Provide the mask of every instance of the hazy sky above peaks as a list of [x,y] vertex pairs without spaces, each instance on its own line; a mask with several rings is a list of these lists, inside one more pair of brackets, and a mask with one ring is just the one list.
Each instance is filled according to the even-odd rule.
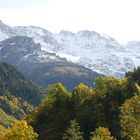
[[124,43],[128,41],[135,40],[140,40],[140,0],[0,0],[0,19],[5,23],[11,26],[17,26],[22,25],[24,26],[29,25],[40,26],[45,28],[53,33],[56,33],[62,30],[68,30],[74,32],[81,30],[91,30],[111,36],[121,43]]

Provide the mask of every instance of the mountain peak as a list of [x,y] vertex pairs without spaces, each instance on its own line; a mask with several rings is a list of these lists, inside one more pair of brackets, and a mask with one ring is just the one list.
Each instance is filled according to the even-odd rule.
[[100,34],[94,31],[84,30],[82,30],[78,32],[77,33],[78,36],[88,38],[94,36],[100,36]]
[[1,20],[0,20],[0,24],[6,24]]
[[62,35],[65,36],[72,36],[76,35],[72,32],[64,30],[60,31],[59,35],[62,36]]
[[0,20],[0,25],[1,25],[5,24],[1,21],[3,20]]
[[6,25],[1,19],[0,21],[0,27],[7,27],[9,25]]
[[1,21],[0,19],[0,23],[3,23],[2,19]]

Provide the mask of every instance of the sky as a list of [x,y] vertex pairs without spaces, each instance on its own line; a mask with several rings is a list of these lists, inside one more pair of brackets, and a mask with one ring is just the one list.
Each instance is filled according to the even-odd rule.
[[140,0],[0,0],[0,20],[7,24],[11,26],[20,26],[20,25],[24,26],[31,25],[43,27],[53,33],[57,33],[62,30],[66,30],[70,31],[75,32],[82,30],[86,30],[95,31],[99,33],[108,35],[116,39],[121,44],[134,40],[140,40]]

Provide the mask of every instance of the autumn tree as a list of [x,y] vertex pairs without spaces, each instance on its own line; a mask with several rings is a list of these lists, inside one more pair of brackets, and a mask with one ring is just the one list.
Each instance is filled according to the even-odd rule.
[[121,107],[120,121],[121,129],[121,134],[122,138],[124,138],[126,140],[140,140],[140,97],[136,95],[137,96],[135,96],[130,99],[126,100],[122,106]]
[[1,125],[0,126],[0,136],[4,135],[6,132],[6,128]]
[[108,129],[109,128],[102,127],[97,128],[92,134],[91,132],[92,136],[91,135],[90,140],[114,140],[116,139],[112,136],[111,135],[111,134]]
[[17,121],[13,126],[12,128],[8,128],[0,137],[0,140],[36,140],[36,139],[38,136],[38,134],[34,132],[33,128],[26,123],[26,121],[20,120],[22,121]]
[[72,100],[75,106],[79,104],[81,103],[79,102],[81,102],[90,95],[93,94],[94,94],[94,90],[91,88],[90,88],[87,86],[81,83],[82,84],[80,84],[73,89],[72,94]]

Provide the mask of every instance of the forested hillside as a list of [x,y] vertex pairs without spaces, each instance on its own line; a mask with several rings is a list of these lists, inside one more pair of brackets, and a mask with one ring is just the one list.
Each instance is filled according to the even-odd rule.
[[[48,96],[44,99],[39,107],[34,110],[31,114],[27,116],[26,120],[35,130],[39,135],[39,140],[59,140],[63,139],[72,140],[79,140],[83,139],[88,140],[90,139],[95,140],[99,140],[103,139],[103,140],[124,139],[132,139],[139,140],[140,136],[139,135],[139,127],[140,125],[139,120],[140,116],[139,112],[139,108],[140,96],[139,98],[140,90],[139,85],[134,81],[136,80],[131,80],[133,76],[136,72],[136,69],[133,73],[129,74],[129,76],[122,80],[116,78],[110,77],[105,77],[97,78],[95,85],[96,85],[95,90],[83,84],[81,84],[73,89],[73,90],[70,94],[65,87],[59,83],[52,86],[48,91]],[[130,129],[133,128],[134,132]],[[135,106],[137,107],[135,111]],[[138,78],[138,75],[135,76]],[[131,107],[129,110],[129,106]]]
[[[140,74],[140,67],[132,72],[126,73],[126,77],[124,79],[120,79],[112,77],[101,77],[97,78],[94,84],[95,88],[88,87],[82,83],[75,87],[71,92],[66,89],[61,83],[57,83],[49,87],[45,94],[47,95],[42,99],[41,103],[29,114],[22,120],[16,121],[11,128],[7,128],[3,127],[4,126],[0,121],[1,126],[0,127],[0,140],[66,140],[130,140],[140,140]],[[18,90],[19,94],[14,93],[14,85],[12,85],[13,88],[7,87],[3,81],[6,77],[1,80],[3,84],[1,84],[1,99],[5,101],[9,100],[14,103],[20,102],[21,106],[19,108],[24,110],[25,114],[29,111],[25,111],[23,106],[25,100],[30,105],[35,105],[33,101],[38,100],[38,104],[41,98],[39,92],[34,92],[39,90],[35,85],[31,85],[27,87],[34,91],[31,97],[28,96],[31,94],[24,94],[28,92],[20,92],[24,90]],[[11,122],[17,118],[21,118],[11,114],[16,117],[6,119]],[[20,75],[20,83],[24,79]],[[16,114],[21,114],[18,110]],[[0,64],[5,66],[8,64]],[[19,77],[19,76],[14,75],[14,77]],[[0,101],[1,105],[4,102]],[[7,106],[8,110],[11,107]],[[5,92],[2,92],[4,88]],[[9,94],[6,94],[8,90]],[[31,109],[32,110],[31,106],[28,107]],[[5,68],[5,74],[6,72],[6,67]],[[26,85],[24,88],[27,89]],[[22,83],[24,87],[24,82]],[[6,111],[1,107],[6,113]],[[7,81],[10,83],[10,80]],[[16,102],[14,101],[19,100]]]
[[13,121],[17,119],[20,119],[26,116],[26,114],[27,114],[33,110],[34,106],[37,106],[40,102],[42,98],[43,95],[41,93],[41,88],[40,88],[35,85],[30,81],[25,80],[25,79],[20,72],[17,71],[14,67],[9,65],[5,63],[0,63],[0,113],[0,124],[1,124],[7,127],[12,124]]

